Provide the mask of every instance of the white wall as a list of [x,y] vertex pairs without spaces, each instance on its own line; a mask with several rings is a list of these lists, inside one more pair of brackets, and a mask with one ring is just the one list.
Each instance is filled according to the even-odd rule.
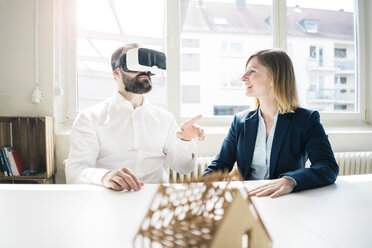
[[2,0],[0,3],[0,28],[1,32],[0,45],[0,115],[29,115],[33,116],[42,115],[53,115],[53,92],[54,70],[54,59],[53,55],[54,47],[54,1],[46,0],[40,0],[39,7],[39,64],[40,76],[39,83],[41,91],[44,93],[44,98],[39,105],[31,103],[31,96],[35,82],[34,65],[35,58],[34,54],[35,50],[34,42],[35,28],[35,2],[31,0]]
[[[39,105],[31,104],[31,96],[34,85],[34,0],[0,0],[0,29],[1,33],[0,44],[0,116],[9,115],[26,115],[30,116],[45,115],[54,115],[54,90],[53,86],[54,78],[54,22],[55,0],[39,0],[39,23],[40,27],[39,34],[39,49],[40,87],[44,94],[44,98]],[[366,126],[362,132],[354,129],[345,130],[341,128],[334,128],[326,127],[334,151],[359,151],[372,150],[372,132]],[[365,65],[367,69],[367,95],[366,99],[370,114],[368,120],[372,124],[372,101],[370,97],[372,93],[371,77],[372,65],[372,19],[371,15],[366,15],[366,51],[361,52],[366,54],[367,61]],[[228,128],[212,128],[206,127],[207,140],[199,145],[199,155],[215,155],[218,151]],[[67,158],[69,146],[69,137],[68,132],[62,133],[58,132],[56,137],[57,183],[65,182],[62,166],[63,159]],[[372,5],[371,1],[365,1],[366,13],[372,13]]]

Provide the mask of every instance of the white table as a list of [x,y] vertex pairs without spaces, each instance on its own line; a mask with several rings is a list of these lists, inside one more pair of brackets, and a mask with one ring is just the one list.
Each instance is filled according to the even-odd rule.
[[[139,192],[112,192],[99,186],[89,185],[10,185],[2,184],[0,190],[0,247],[8,248],[13,247],[119,247],[132,247],[132,240],[147,210],[158,185],[145,185]],[[252,197],[261,217],[273,240],[273,248],[306,247],[372,247],[372,175],[340,176],[335,184],[322,188],[291,194],[274,199],[266,197],[258,198]],[[266,181],[248,181],[244,183],[250,188],[260,185]]]

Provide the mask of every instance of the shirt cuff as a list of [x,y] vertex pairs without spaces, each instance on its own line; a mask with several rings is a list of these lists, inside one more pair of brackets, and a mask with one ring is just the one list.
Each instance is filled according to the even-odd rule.
[[283,178],[287,178],[292,180],[294,183],[295,188],[297,185],[297,183],[295,179],[289,176],[283,176]]
[[177,143],[177,147],[174,154],[174,158],[172,164],[172,168],[179,173],[184,175],[189,173],[193,171],[196,165],[197,151],[197,147],[195,143],[195,141],[183,141],[179,139],[178,139]]
[[105,174],[110,171],[111,170],[109,170],[102,168],[87,168],[83,173],[83,175],[81,179],[84,183],[89,183],[98,185],[102,185],[102,179]]
[[191,152],[194,156],[194,158],[197,154],[197,145],[193,138],[191,141],[183,141],[185,140],[178,139],[177,145],[178,147],[179,148],[187,153],[187,152],[189,153]]

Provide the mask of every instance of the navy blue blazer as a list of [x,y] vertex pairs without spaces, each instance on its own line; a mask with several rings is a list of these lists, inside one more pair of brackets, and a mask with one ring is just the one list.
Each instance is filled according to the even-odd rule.
[[[302,108],[298,108],[294,113],[279,114],[278,117],[272,147],[270,162],[270,179],[275,179],[284,176],[289,176],[296,180],[297,185],[293,191],[299,191],[323,186],[331,184],[335,181],[339,170],[330,143],[321,123],[318,111],[314,111]],[[224,140],[219,153],[209,166],[204,171],[203,175],[216,170],[232,170],[234,163],[237,162],[237,165],[244,179],[247,180],[251,172],[251,166],[258,128],[258,110],[253,111],[246,111],[235,115],[227,136]],[[311,164],[310,168],[305,168],[305,163],[309,157]]]

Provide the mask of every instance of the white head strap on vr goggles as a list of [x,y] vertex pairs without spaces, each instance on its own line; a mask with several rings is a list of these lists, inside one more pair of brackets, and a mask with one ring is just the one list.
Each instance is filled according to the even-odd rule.
[[166,70],[166,57],[164,53],[159,51],[154,50],[145,48],[137,48],[128,50],[126,54],[123,54],[120,58],[116,60],[112,66],[113,71],[120,66],[121,66],[124,71],[134,73],[142,71],[148,71],[153,74],[157,73],[161,70]]

